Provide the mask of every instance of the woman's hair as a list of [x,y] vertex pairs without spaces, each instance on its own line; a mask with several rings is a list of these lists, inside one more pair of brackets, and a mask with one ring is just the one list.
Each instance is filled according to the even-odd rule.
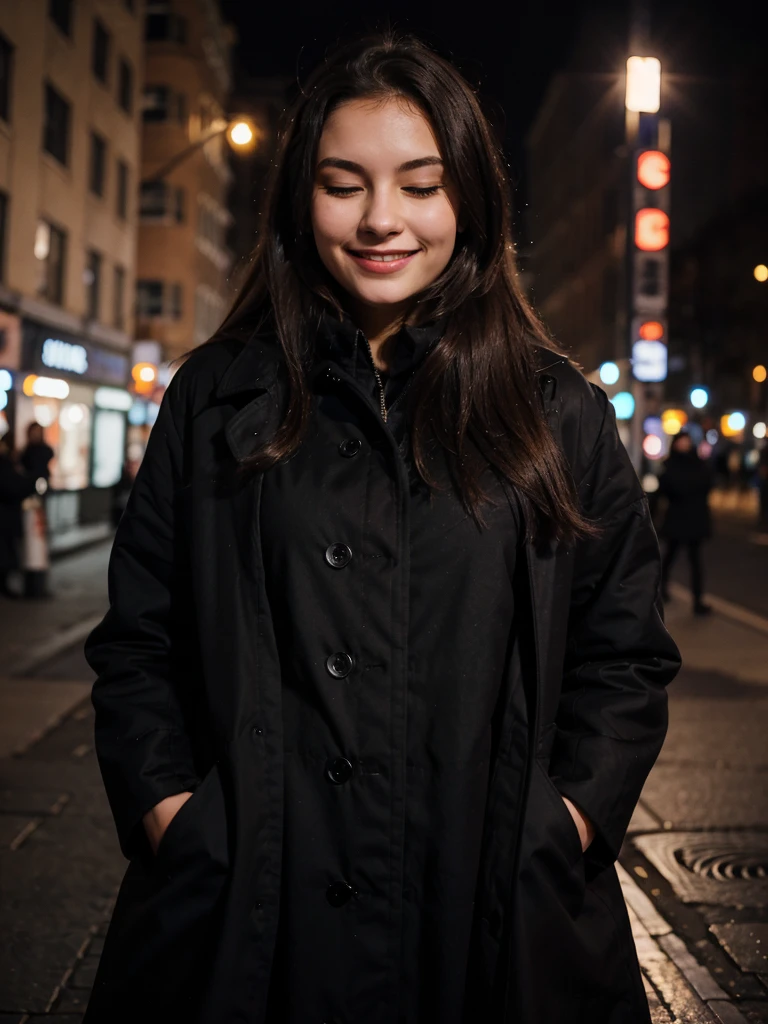
[[535,344],[553,345],[522,292],[516,268],[511,232],[510,190],[504,159],[472,88],[452,65],[413,37],[388,34],[347,45],[328,58],[313,72],[293,107],[283,133],[249,272],[218,335],[270,326],[283,346],[290,394],[283,422],[274,437],[248,458],[246,465],[260,472],[292,454],[300,444],[309,419],[311,398],[307,375],[320,319],[329,306],[341,313],[343,297],[318,256],[311,227],[311,204],[319,139],[329,115],[342,104],[355,99],[399,97],[416,106],[430,121],[449,177],[459,193],[462,225],[452,258],[440,276],[416,300],[414,322],[446,317],[446,333],[427,359],[411,390],[412,442],[416,470],[429,486],[439,486],[430,466],[435,450],[446,452],[451,477],[466,509],[482,523],[482,506],[490,500],[483,477],[488,469],[513,485],[525,507],[533,513],[537,534],[568,542],[592,530],[578,509],[571,475],[546,423],[535,371]]

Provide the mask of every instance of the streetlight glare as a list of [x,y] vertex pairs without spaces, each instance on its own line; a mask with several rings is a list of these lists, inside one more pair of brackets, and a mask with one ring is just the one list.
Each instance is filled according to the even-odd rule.
[[626,109],[633,112],[648,113],[657,113],[660,108],[660,96],[661,64],[658,58],[650,57],[630,56],[627,61],[626,76],[626,96],[625,101]]
[[246,146],[253,140],[254,136],[253,128],[245,121],[236,121],[230,130],[230,138],[233,144],[239,146]]
[[707,405],[709,397],[707,389],[698,387],[700,388],[695,388],[691,391],[690,398],[691,403],[695,408],[699,409],[703,408]]
[[754,424],[753,429],[753,436],[757,439],[764,439],[766,436],[766,423],[761,421]]
[[604,362],[599,369],[599,374],[601,382],[607,385],[612,385],[618,382],[620,375],[620,370],[616,363],[612,362]]
[[753,379],[758,383],[764,383],[768,375],[768,371],[764,365],[760,364],[755,366],[752,372]]
[[768,266],[763,264],[759,264],[754,268],[753,273],[756,280],[760,282],[765,282],[768,278]]

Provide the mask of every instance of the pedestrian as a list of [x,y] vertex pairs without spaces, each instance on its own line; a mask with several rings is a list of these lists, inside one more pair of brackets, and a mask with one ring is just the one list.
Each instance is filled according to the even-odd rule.
[[768,533],[768,444],[764,444],[759,454],[759,459],[757,467],[757,483],[759,507],[758,518],[758,529],[759,531]]
[[48,483],[50,476],[49,464],[55,454],[53,448],[46,443],[43,426],[35,421],[29,424],[27,431],[27,443],[20,456],[20,462],[27,474],[35,479],[42,478]]
[[689,560],[693,610],[696,615],[708,615],[712,609],[703,600],[704,587],[701,560],[702,542],[711,536],[711,513],[709,507],[709,495],[712,485],[712,475],[709,465],[699,457],[689,433],[684,428],[672,439],[670,451],[660,476],[659,492],[668,502],[659,534],[666,542],[662,568],[662,596],[665,601],[670,601],[669,586],[671,571],[681,546],[686,548]]
[[217,337],[190,354],[168,387],[111,554],[109,611],[85,645],[95,672],[96,748],[128,866],[85,1020],[88,1024],[177,1019],[201,1024],[337,1022],[341,1024],[650,1022],[647,1004],[614,861],[667,725],[665,686],[679,669],[679,653],[660,620],[658,550],[644,495],[617,434],[612,406],[553,345],[525,299],[515,268],[505,164],[472,90],[453,67],[414,39],[386,36],[353,44],[322,62],[289,115],[250,275]]
[[21,596],[11,585],[12,577],[20,562],[19,551],[23,532],[22,501],[35,492],[35,479],[19,470],[7,437],[0,437],[0,595],[13,600]]

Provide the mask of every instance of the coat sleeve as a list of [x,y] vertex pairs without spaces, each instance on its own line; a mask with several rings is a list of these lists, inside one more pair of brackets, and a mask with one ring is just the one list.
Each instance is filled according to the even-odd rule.
[[562,691],[556,718],[556,738],[549,772],[559,789],[590,818],[597,832],[589,856],[596,863],[611,864],[617,857],[633,811],[665,737],[667,725],[667,686],[680,668],[680,655],[664,625],[659,595],[660,565],[658,545],[646,500],[617,431],[612,406],[603,392],[596,388],[585,412],[601,424],[586,468],[576,485],[583,510],[599,529],[598,536],[581,541],[576,550]]
[[175,497],[181,482],[182,442],[176,422],[182,405],[180,371],[173,379],[164,397],[129,499],[115,537],[108,570],[109,612],[86,640],[85,656],[97,675],[92,694],[96,714],[95,735],[97,756],[123,851],[128,858],[147,844],[141,817],[161,799],[196,787],[198,780],[184,723],[179,689],[182,682],[173,675],[171,651],[174,581],[178,568],[176,526],[174,520]]

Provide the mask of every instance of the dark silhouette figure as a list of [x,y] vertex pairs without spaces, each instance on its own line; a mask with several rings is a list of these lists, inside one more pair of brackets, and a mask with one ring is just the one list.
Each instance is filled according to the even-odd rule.
[[50,474],[49,464],[54,455],[54,450],[45,441],[43,428],[38,422],[33,422],[27,428],[27,444],[21,454],[20,461],[24,471],[35,479],[42,477],[48,482]]
[[10,445],[0,437],[0,594],[9,598],[15,598],[19,596],[10,586],[9,581],[10,574],[19,567],[19,548],[23,532],[22,503],[24,499],[35,492],[35,479],[19,471],[15,463]]
[[712,610],[703,601],[703,577],[701,561],[701,543],[711,536],[711,515],[707,499],[712,485],[712,477],[709,465],[700,459],[687,432],[681,431],[675,437],[660,480],[660,492],[667,500],[668,506],[659,534],[667,542],[662,565],[662,596],[665,601],[669,601],[668,584],[672,567],[681,546],[685,546],[688,553],[695,614],[706,615]]

